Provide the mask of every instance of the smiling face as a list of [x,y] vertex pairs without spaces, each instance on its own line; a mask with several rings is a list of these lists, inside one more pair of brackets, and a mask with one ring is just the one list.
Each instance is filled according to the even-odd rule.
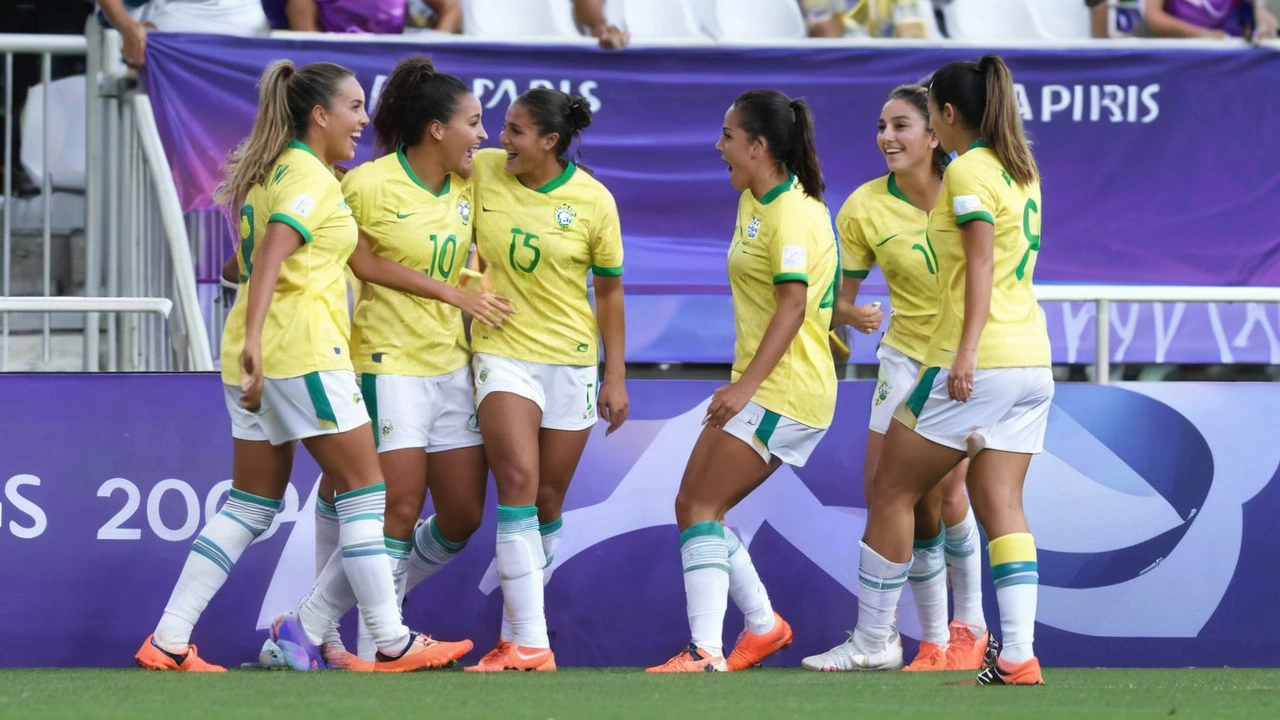
[[482,141],[488,138],[482,123],[482,105],[473,93],[466,93],[459,98],[458,107],[446,124],[432,123],[429,130],[440,143],[445,170],[463,177],[471,177],[473,153],[479,149]]
[[883,154],[890,171],[902,174],[925,167],[931,167],[934,148],[938,146],[938,139],[917,107],[906,99],[892,99],[884,105],[878,124],[877,145]]
[[513,175],[522,175],[534,172],[544,167],[550,159],[554,159],[554,147],[559,138],[558,132],[542,135],[529,112],[519,102],[511,104],[506,112],[503,129],[500,134],[500,143],[507,153],[506,170]]
[[764,143],[761,138],[750,139],[748,134],[741,126],[736,108],[732,106],[725,115],[721,136],[715,147],[721,158],[728,166],[731,183],[736,191],[741,192],[748,188],[757,170],[757,161],[762,151]]
[[313,120],[322,132],[323,144],[321,149],[322,159],[329,164],[354,158],[357,144],[364,128],[370,122],[365,107],[365,97],[363,89],[354,77],[348,76],[340,84],[337,92],[331,100],[329,108],[316,107],[313,111]]

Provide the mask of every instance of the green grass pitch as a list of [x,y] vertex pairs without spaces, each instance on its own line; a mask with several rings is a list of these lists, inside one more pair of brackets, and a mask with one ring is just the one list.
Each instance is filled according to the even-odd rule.
[[1047,669],[1045,687],[975,687],[968,673],[914,674],[903,673],[829,674],[773,669],[721,675],[648,676],[635,669],[566,669],[553,674],[472,675],[453,670],[401,675],[363,675],[335,672],[305,674],[246,670],[214,675],[191,675],[130,670],[0,670],[0,718],[159,718],[181,720],[219,718],[287,720],[307,718],[375,718],[561,720],[618,718],[849,719],[923,718],[945,720],[964,718],[1166,718],[1171,717],[1280,718],[1280,669],[1155,670]]

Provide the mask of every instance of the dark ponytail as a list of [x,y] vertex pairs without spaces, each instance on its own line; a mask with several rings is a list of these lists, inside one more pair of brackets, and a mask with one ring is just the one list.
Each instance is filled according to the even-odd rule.
[[400,146],[415,146],[421,142],[428,126],[433,122],[448,123],[460,106],[462,97],[471,91],[457,77],[436,71],[433,61],[426,55],[413,55],[400,60],[388,78],[379,97],[375,115],[372,121],[376,145],[382,154],[393,152]]
[[578,95],[570,95],[556,89],[539,87],[528,90],[517,97],[513,104],[519,104],[527,111],[542,137],[556,132],[559,136],[553,150],[556,157],[563,161],[567,161],[566,155],[573,141],[581,139],[581,131],[589,127],[592,121],[592,113],[588,99]]
[[929,89],[937,108],[950,103],[960,115],[965,126],[975,131],[996,153],[1011,178],[1020,184],[1026,185],[1039,179],[1038,169],[1023,128],[1011,74],[1007,66],[998,55],[985,55],[978,62],[964,61],[947,64],[934,73]]
[[806,194],[821,201],[825,187],[817,154],[812,111],[803,99],[791,99],[781,92],[761,89],[745,92],[734,101],[734,108],[738,114],[738,121],[750,140],[763,137],[767,144],[771,158],[791,172],[795,174]]
[[[903,100],[909,103],[915,108],[931,131],[932,126],[928,106],[928,89],[922,85],[912,84],[905,84],[894,88],[889,94],[886,101]],[[932,169],[937,176],[941,177],[947,163],[948,153],[939,145],[934,148],[932,159]]]

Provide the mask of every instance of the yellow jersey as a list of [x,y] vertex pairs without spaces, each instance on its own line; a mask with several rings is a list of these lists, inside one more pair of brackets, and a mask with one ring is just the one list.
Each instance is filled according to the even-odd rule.
[[311,372],[354,369],[349,353],[349,317],[345,268],[357,242],[358,230],[332,168],[324,164],[306,145],[294,139],[279,157],[263,182],[250,189],[239,212],[240,245],[237,252],[241,288],[224,324],[221,354],[223,382],[237,386],[241,376],[239,358],[244,345],[246,311],[258,246],[270,223],[283,223],[297,230],[305,244],[283,260],[264,325],[261,343],[264,377],[279,379],[303,376]]
[[[438,195],[430,191],[413,172],[404,153],[400,149],[348,172],[341,185],[358,226],[377,255],[421,272],[456,288],[468,257],[472,238],[472,189],[469,180],[448,174]],[[352,321],[351,352],[357,372],[427,377],[447,374],[465,366],[470,360],[461,311],[445,302],[427,299],[369,283],[363,283]]]
[[897,186],[894,173],[890,173],[862,185],[851,194],[838,213],[836,223],[840,240],[842,269],[846,278],[865,279],[872,266],[879,263],[888,284],[893,313],[883,342],[920,364],[924,361],[938,307],[937,265],[927,236],[928,210],[915,207]]
[[473,351],[537,363],[578,366],[596,365],[599,361],[598,326],[587,297],[587,273],[612,277],[622,276],[623,250],[616,202],[608,190],[597,180],[570,162],[559,176],[538,189],[527,188],[504,168],[506,153],[498,148],[478,151],[473,158],[473,180],[478,211],[475,217],[477,249],[492,276],[493,292],[511,299],[517,312],[498,329],[473,324]]
[[966,260],[960,234],[960,226],[969,222],[988,222],[994,226],[994,264],[990,311],[978,343],[977,368],[1051,366],[1050,346],[1044,315],[1034,295],[1032,279],[1040,245],[1041,223],[1041,195],[1038,181],[1024,187],[1011,178],[992,149],[978,141],[948,166],[944,176],[944,190],[930,218],[928,232],[937,254],[940,293],[938,322],[926,357],[926,366],[951,367],[961,338],[964,316]]
[[777,309],[776,283],[796,281],[805,283],[808,288],[804,322],[791,344],[751,400],[773,412],[813,428],[829,428],[835,410],[837,377],[827,337],[837,290],[839,269],[838,250],[827,205],[807,195],[793,176],[757,200],[748,189],[740,197],[734,237],[728,255],[728,270],[733,299],[736,338],[732,380],[736,382],[751,362]]

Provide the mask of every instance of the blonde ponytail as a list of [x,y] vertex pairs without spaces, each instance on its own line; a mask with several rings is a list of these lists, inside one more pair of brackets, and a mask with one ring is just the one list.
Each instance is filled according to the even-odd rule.
[[263,74],[259,83],[259,101],[257,114],[251,134],[230,153],[223,169],[226,178],[215,188],[214,199],[217,204],[227,207],[234,213],[254,185],[264,182],[276,159],[295,136],[289,108],[289,84],[298,71],[290,60],[280,60],[270,65]]
[[978,62],[978,70],[985,76],[986,90],[986,106],[982,115],[979,128],[980,135],[996,152],[1009,176],[1015,181],[1024,186],[1039,180],[1039,172],[1022,124],[1011,74],[1007,66],[998,55],[984,55]]

